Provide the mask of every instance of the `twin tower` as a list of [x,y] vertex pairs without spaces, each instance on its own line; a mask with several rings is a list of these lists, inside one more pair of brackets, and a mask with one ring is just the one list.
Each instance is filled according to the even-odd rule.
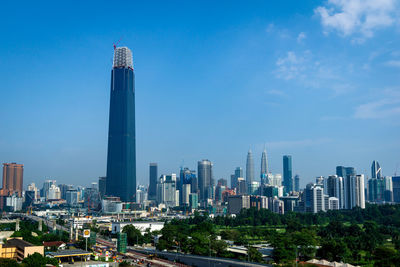
[[135,80],[133,66],[132,53],[130,49],[126,47],[119,47],[114,49],[113,67],[111,73],[111,90],[110,101],[109,124],[108,143],[107,166],[106,191],[106,196],[111,196],[120,197],[121,200],[126,202],[135,200],[136,188],[136,149],[135,126]]

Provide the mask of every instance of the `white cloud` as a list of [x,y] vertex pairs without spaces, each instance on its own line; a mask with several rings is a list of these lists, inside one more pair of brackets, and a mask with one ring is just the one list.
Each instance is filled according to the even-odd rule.
[[296,53],[292,51],[288,51],[285,57],[279,58],[276,62],[277,69],[276,74],[278,78],[283,78],[281,79],[289,80],[303,76],[306,69],[309,54],[311,54],[307,51],[305,52],[301,55],[296,55]]
[[390,90],[386,90],[382,92],[383,98],[368,102],[360,105],[355,109],[354,118],[361,119],[381,119],[400,115],[400,91]]
[[304,42],[302,41],[305,40],[307,36],[306,35],[304,32],[300,32],[297,38],[297,42],[300,43]]
[[400,60],[390,60],[386,62],[385,63],[386,66],[395,67],[400,67]]
[[338,31],[342,36],[359,35],[353,41],[358,42],[362,42],[365,38],[369,38],[373,36],[375,30],[393,25],[396,19],[396,0],[328,0],[326,5],[317,7],[314,11],[321,19],[321,23],[325,29],[325,33],[332,29]]

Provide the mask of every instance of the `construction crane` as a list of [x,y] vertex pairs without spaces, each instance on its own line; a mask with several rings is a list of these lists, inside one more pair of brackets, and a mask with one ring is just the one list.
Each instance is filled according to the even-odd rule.
[[120,42],[122,40],[122,36],[117,42],[113,44],[114,50],[115,50],[117,46]]
[[397,172],[400,165],[400,163],[397,163],[394,174],[394,176],[397,176]]

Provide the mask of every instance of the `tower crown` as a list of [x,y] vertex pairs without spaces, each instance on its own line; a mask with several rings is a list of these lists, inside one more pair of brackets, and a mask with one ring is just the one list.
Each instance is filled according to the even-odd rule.
[[116,47],[114,51],[113,67],[115,68],[115,67],[119,68],[120,67],[132,68],[133,70],[133,65],[132,54],[131,50],[127,47]]

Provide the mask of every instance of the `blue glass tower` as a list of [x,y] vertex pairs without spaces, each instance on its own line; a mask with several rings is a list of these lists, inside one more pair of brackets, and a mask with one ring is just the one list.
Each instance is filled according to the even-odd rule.
[[132,54],[129,48],[125,47],[119,47],[114,49],[114,55],[113,68],[111,74],[111,87],[108,142],[106,193],[109,196],[113,196],[120,197],[122,201],[134,201],[136,190],[136,159],[135,136],[135,93],[134,74],[132,60]]
[[294,183],[292,173],[292,157],[289,155],[284,155],[283,158],[283,184],[285,187],[285,191],[288,193],[294,190]]

